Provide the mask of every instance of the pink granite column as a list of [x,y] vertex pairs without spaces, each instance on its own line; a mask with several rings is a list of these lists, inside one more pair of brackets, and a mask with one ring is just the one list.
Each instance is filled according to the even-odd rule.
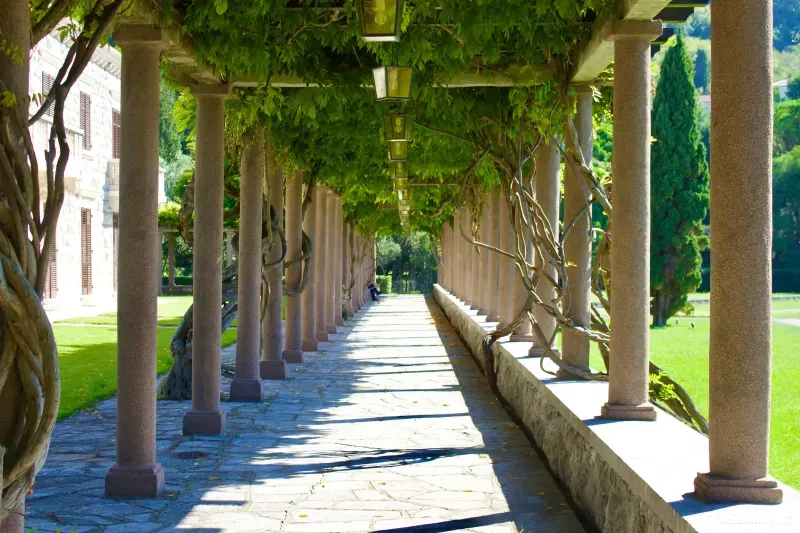
[[360,259],[358,255],[359,251],[361,250],[360,237],[355,228],[353,228],[353,240],[355,251],[355,262],[353,270],[354,282],[352,290],[352,294],[354,310],[354,314],[359,312],[361,305],[361,299],[360,284],[361,280],[360,273]]
[[[312,202],[306,209],[302,222],[303,232],[312,240],[311,274],[305,291],[303,292],[301,300],[302,320],[302,352],[317,351],[318,343],[316,336],[316,272],[319,268],[318,245],[316,238],[316,217],[317,209],[316,202]],[[307,194],[311,191],[310,189],[305,193]]]
[[[268,284],[268,300],[265,313],[262,320],[261,332],[262,338],[262,355],[260,365],[260,375],[262,379],[286,379],[286,366],[283,357],[283,327],[282,320],[283,274],[283,264],[266,270],[266,280]],[[277,217],[278,228],[283,226],[283,209],[284,205],[283,172],[270,151],[267,158],[267,177],[268,201]],[[266,252],[265,263],[272,263],[281,258],[281,247],[276,234],[276,241],[272,249]]]
[[[518,316],[523,309],[528,296],[528,290],[524,282],[521,274],[516,264],[512,261],[513,272],[512,279],[512,287],[513,311],[512,320]],[[514,330],[510,340],[517,342],[533,342],[532,325],[529,319],[526,316]],[[533,243],[526,242],[520,245],[525,254],[526,260],[528,264],[534,264],[535,260],[533,247]],[[517,235],[521,235],[521,229],[519,226],[519,221],[515,221],[514,232],[512,239],[512,253],[516,253],[518,248]]]
[[[489,250],[481,247],[476,247],[478,254],[478,271],[475,286],[478,292],[477,300],[478,314],[488,316],[489,312],[490,297]],[[489,211],[490,207],[487,200],[487,204],[483,206],[481,217],[481,222],[479,232],[479,241],[485,244],[489,244],[491,232],[491,224]]]
[[695,492],[706,500],[732,502],[781,503],[782,491],[768,475],[770,420],[771,339],[772,133],[772,19],[772,2],[764,0],[733,0],[712,4],[711,19],[714,29],[712,75],[714,96],[712,103],[711,147],[714,155],[711,161],[711,301],[709,375],[710,472],[698,475],[695,481]]
[[[487,322],[499,322],[500,318],[500,310],[501,298],[499,282],[500,262],[500,257],[496,252],[487,250],[487,254],[489,263],[488,272],[489,281],[487,287],[485,295],[487,302]],[[497,191],[492,191],[489,197],[488,209],[489,209],[489,236],[487,244],[498,248],[500,240],[500,218],[499,207],[500,199]]]
[[[343,233],[343,286],[346,288],[350,287],[351,281],[351,259],[352,249],[350,241],[350,237],[352,230],[351,226],[348,224],[344,224]],[[354,313],[353,304],[352,290],[351,288],[346,305],[346,310],[348,318],[352,318]]]
[[457,222],[454,228],[458,250],[457,285],[457,297],[463,304],[467,304],[466,290],[467,270],[467,244],[463,234],[464,222],[465,216],[463,207],[457,211]]
[[[554,138],[549,143],[540,145],[535,155],[537,169],[535,178],[536,200],[541,207],[555,242],[558,243],[560,238],[559,225],[560,179],[560,154],[558,144]],[[556,318],[537,305],[534,309],[534,318],[546,339],[550,339],[556,331],[557,325]],[[537,285],[536,294],[542,302],[552,306],[553,299],[557,296],[556,290],[550,282],[543,276]],[[551,259],[545,255],[542,267],[544,273],[558,282],[558,273]],[[534,335],[530,356],[541,356],[546,353],[547,345]],[[549,347],[558,355],[558,350],[551,345]]]
[[114,40],[122,49],[121,112],[123,127],[120,160],[120,189],[121,195],[119,228],[118,319],[116,461],[105,476],[105,495],[118,498],[153,498],[162,492],[164,485],[164,472],[156,457],[156,429],[157,263],[154,255],[158,229],[159,55],[165,44],[161,31],[150,26],[122,25],[114,34]]
[[335,267],[334,281],[335,317],[334,321],[337,326],[344,326],[342,298],[343,258],[343,207],[341,199],[337,197],[336,201],[335,228],[334,228],[336,247],[335,245],[335,254],[333,260]]
[[[499,263],[500,319],[498,329],[504,328],[511,324],[514,318],[514,300],[513,296],[515,275],[517,276],[514,263],[510,258],[501,255]],[[507,199],[502,194],[499,200],[499,213],[500,225],[499,248],[513,254],[516,248],[513,227],[510,216]]]
[[[285,268],[286,287],[293,290],[299,290],[302,277],[303,263],[299,259],[302,255],[302,200],[303,178],[302,171],[298,171],[286,181],[286,220],[285,227],[287,246],[287,261],[297,260],[299,261]],[[302,294],[286,295],[285,346],[282,356],[287,363],[302,363]]]
[[167,235],[168,255],[168,284],[169,288],[174,289],[175,287],[175,273],[176,275],[175,265],[176,232],[170,231]]
[[336,243],[337,226],[336,221],[338,200],[335,194],[330,190],[327,197],[326,236],[326,264],[325,268],[326,278],[326,314],[325,329],[330,334],[335,334],[337,331],[336,318],[337,314],[335,293],[336,277],[336,266],[335,268],[337,254]]
[[326,272],[328,260],[327,255],[326,227],[327,221],[327,199],[328,191],[327,187],[317,185],[314,189],[314,194],[312,207],[316,206],[316,220],[314,246],[316,260],[314,273],[316,282],[316,339],[319,343],[328,341],[328,334],[326,328],[326,306],[327,276]]
[[456,299],[460,299],[461,295],[461,274],[463,269],[461,267],[461,237],[458,230],[460,223],[460,210],[457,209],[453,214],[452,231],[453,264],[452,275],[453,280],[450,293],[451,292]]
[[615,44],[614,127],[612,169],[614,180],[613,198],[614,214],[613,226],[614,236],[611,254],[611,284],[613,288],[611,311],[612,332],[610,345],[609,398],[601,410],[604,418],[653,420],[657,415],[648,395],[649,371],[650,181],[650,92],[651,88],[650,61],[650,41],[661,34],[661,21],[615,21],[613,30]]
[[[591,209],[586,209],[591,194],[580,173],[569,164],[565,164],[563,224],[574,224],[563,242],[567,276],[565,287],[564,314],[576,324],[587,328],[591,326],[591,280],[592,260]],[[593,96],[591,88],[586,86],[578,86],[576,90],[576,114],[574,119],[579,146],[586,164],[591,167],[593,151],[593,137],[592,114]],[[562,330],[561,348],[563,360],[574,367],[589,369],[590,341],[586,336],[568,330]],[[559,377],[574,379],[572,375],[560,372]],[[575,218],[583,211],[579,219]]]
[[239,257],[238,268],[238,318],[236,352],[236,367],[235,376],[230,385],[230,401],[240,401],[261,402],[263,395],[263,390],[259,372],[259,364],[261,349],[260,317],[261,313],[261,284],[262,264],[261,249],[263,210],[264,134],[263,128],[257,128],[253,135],[246,138],[241,162],[240,189]]
[[195,179],[195,213],[193,257],[193,291],[192,408],[183,418],[183,434],[188,435],[219,435],[225,431],[225,414],[220,405],[222,275],[224,139],[225,100],[230,96],[230,85],[218,85],[192,85],[191,90],[197,101],[197,145],[204,148],[197,152]]

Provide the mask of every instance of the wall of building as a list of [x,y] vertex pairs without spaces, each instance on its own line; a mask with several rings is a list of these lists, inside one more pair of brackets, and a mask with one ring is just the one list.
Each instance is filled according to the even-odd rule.
[[[113,215],[108,200],[109,161],[112,157],[112,109],[120,109],[120,53],[107,47],[97,52],[67,98],[64,117],[71,149],[70,161],[65,178],[65,196],[56,233],[58,291],[56,299],[46,302],[51,306],[61,307],[78,303],[89,304],[113,298],[115,294],[113,274],[114,251],[113,240]],[[32,95],[42,91],[43,71],[55,77],[68,50],[67,46],[51,35],[41,41],[31,55],[30,88]],[[92,273],[92,294],[87,297],[82,295],[81,230],[81,208],[91,209]],[[40,182],[44,193],[45,173],[44,151],[52,122],[46,115],[31,129],[40,167]],[[80,92],[88,94],[91,99],[91,146],[88,150],[82,147],[84,133],[80,123]],[[32,104],[32,112],[37,106]]]

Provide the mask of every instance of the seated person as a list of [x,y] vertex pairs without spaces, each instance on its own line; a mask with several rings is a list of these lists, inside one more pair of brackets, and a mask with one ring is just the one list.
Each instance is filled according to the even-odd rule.
[[368,286],[372,301],[378,301],[378,296],[380,292],[377,287],[374,283],[370,283]]

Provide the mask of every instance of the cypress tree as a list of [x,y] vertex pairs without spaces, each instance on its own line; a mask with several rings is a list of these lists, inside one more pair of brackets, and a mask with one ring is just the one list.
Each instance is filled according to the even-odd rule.
[[710,70],[710,66],[707,52],[703,49],[698,49],[695,61],[694,83],[696,88],[700,89],[703,94],[707,93],[709,85]]
[[698,288],[701,282],[701,252],[709,244],[701,226],[709,206],[709,178],[704,146],[701,141],[696,121],[696,100],[693,67],[683,39],[679,33],[675,45],[668,50],[663,61],[652,111],[652,134],[655,139],[651,152],[651,312],[656,326],[666,325],[667,319],[682,309],[687,303],[689,294]]

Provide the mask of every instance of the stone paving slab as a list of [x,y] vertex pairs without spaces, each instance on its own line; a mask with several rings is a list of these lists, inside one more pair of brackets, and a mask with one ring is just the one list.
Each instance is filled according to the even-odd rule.
[[[26,530],[51,533],[248,532],[481,532],[570,533],[584,530],[532,447],[489,390],[486,382],[440,309],[422,296],[389,296],[365,309],[300,365],[291,365],[288,380],[265,382],[265,401],[259,404],[223,403],[228,415],[227,434],[219,437],[185,437],[180,434],[182,418],[190,403],[158,401],[157,455],[166,473],[166,491],[160,498],[128,501],[103,498],[103,476],[114,461],[115,399],[56,424],[47,464],[37,478],[36,490],[28,499]],[[236,350],[227,348],[223,357],[231,359]]]

